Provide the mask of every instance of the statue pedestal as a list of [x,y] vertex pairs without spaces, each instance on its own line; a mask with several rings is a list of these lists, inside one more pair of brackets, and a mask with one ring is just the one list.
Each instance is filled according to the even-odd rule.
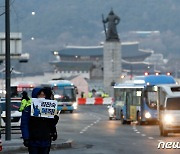
[[108,41],[104,43],[103,63],[104,83],[104,90],[112,96],[113,96],[113,89],[111,85],[112,82],[120,83],[121,81],[122,68],[121,65],[121,43],[119,42],[108,42]]

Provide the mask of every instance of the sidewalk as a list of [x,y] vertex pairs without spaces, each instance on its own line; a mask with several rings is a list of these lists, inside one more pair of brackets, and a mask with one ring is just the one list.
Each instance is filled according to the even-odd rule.
[[[27,148],[25,146],[24,148],[23,141],[20,137],[19,139],[11,139],[10,141],[2,140],[2,143],[3,149],[0,153],[3,154],[3,153],[6,154],[4,153],[8,154],[22,152],[20,153],[27,152]],[[72,147],[72,143],[73,141],[69,139],[70,140],[61,139],[57,139],[57,140],[52,142],[52,144],[51,149],[53,150],[57,149],[70,148]]]

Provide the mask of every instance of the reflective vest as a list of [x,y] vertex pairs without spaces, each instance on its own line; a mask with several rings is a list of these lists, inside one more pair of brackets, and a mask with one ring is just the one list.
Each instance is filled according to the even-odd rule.
[[90,98],[92,97],[92,93],[90,91],[88,94],[89,99]]
[[19,111],[21,112],[27,107],[31,105],[31,99],[27,101],[28,100],[24,99],[21,101],[21,107],[20,105]]

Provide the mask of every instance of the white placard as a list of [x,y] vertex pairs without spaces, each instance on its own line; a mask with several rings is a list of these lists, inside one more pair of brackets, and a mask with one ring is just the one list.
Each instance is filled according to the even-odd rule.
[[40,117],[50,118],[54,118],[54,115],[57,115],[57,101],[53,100],[48,100],[44,98],[32,98],[31,109],[31,116]]

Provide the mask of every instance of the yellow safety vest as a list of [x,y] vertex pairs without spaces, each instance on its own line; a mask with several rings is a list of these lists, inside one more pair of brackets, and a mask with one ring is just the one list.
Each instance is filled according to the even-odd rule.
[[27,107],[31,105],[31,99],[27,101],[28,100],[24,99],[21,101],[21,107],[20,105],[19,111],[21,112]]

